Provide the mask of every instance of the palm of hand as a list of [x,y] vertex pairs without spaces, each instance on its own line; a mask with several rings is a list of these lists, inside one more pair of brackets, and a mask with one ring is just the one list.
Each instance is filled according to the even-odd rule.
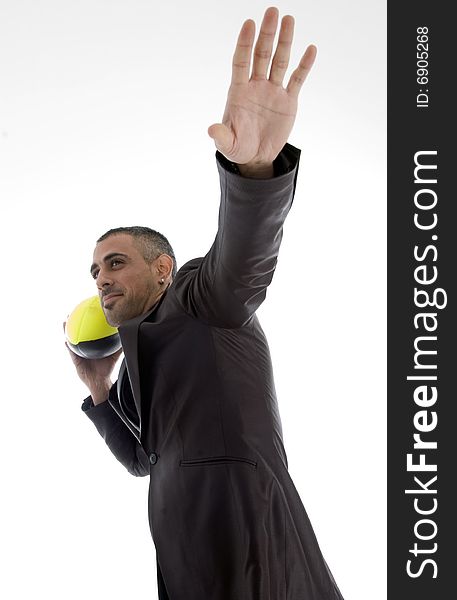
[[289,95],[283,87],[274,84],[267,80],[251,80],[246,84],[232,85],[229,90],[227,101],[222,122],[232,133],[233,145],[227,152],[231,161],[241,164],[252,162],[271,162],[280,152],[292,129],[295,120],[297,109],[297,99]]
[[287,141],[295,120],[297,109],[299,92],[315,60],[316,48],[312,44],[307,48],[298,65],[291,75],[288,85],[285,89],[282,84],[288,65],[293,37],[294,21],[292,16],[283,16],[276,50],[272,60],[268,79],[267,75],[278,21],[278,10],[272,6],[265,12],[257,42],[255,46],[251,77],[249,76],[255,33],[255,24],[251,19],[244,22],[239,35],[232,63],[232,78],[222,123],[211,125],[208,130],[209,135],[214,139],[217,149],[232,162],[245,165],[260,165],[271,164]]

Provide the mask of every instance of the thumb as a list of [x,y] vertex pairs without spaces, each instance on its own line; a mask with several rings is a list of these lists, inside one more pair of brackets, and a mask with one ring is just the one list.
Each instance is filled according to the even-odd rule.
[[228,158],[230,158],[230,154],[233,152],[234,142],[234,135],[230,129],[226,126],[222,124],[213,124],[208,128],[208,132],[209,136],[213,139],[218,150]]

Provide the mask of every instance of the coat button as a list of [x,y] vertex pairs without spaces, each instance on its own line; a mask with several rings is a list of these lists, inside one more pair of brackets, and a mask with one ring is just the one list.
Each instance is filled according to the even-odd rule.
[[156,464],[158,457],[156,453],[154,452],[152,452],[149,456],[149,460],[151,464]]

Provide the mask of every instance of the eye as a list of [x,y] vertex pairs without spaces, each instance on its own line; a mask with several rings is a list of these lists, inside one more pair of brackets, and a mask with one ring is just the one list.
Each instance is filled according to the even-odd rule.
[[91,274],[92,274],[93,279],[96,280],[98,276],[99,272],[98,270],[93,270]]
[[122,261],[118,259],[112,259],[110,262],[112,268],[113,268],[123,263],[122,262]]

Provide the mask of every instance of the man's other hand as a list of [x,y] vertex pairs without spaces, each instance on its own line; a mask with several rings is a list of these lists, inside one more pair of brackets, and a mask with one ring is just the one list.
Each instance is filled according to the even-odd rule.
[[208,134],[214,139],[217,149],[229,160],[243,166],[246,173],[268,169],[287,141],[296,117],[299,92],[314,62],[317,50],[314,45],[308,46],[297,67],[291,75],[287,87],[283,88],[283,80],[288,66],[294,29],[294,18],[288,14],[282,18],[276,50],[268,73],[279,16],[277,7],[270,7],[265,12],[260,31],[254,50],[253,68],[250,76],[251,58],[255,35],[255,22],[250,19],[245,21],[240,31],[232,63],[232,77],[222,122],[208,127]]

